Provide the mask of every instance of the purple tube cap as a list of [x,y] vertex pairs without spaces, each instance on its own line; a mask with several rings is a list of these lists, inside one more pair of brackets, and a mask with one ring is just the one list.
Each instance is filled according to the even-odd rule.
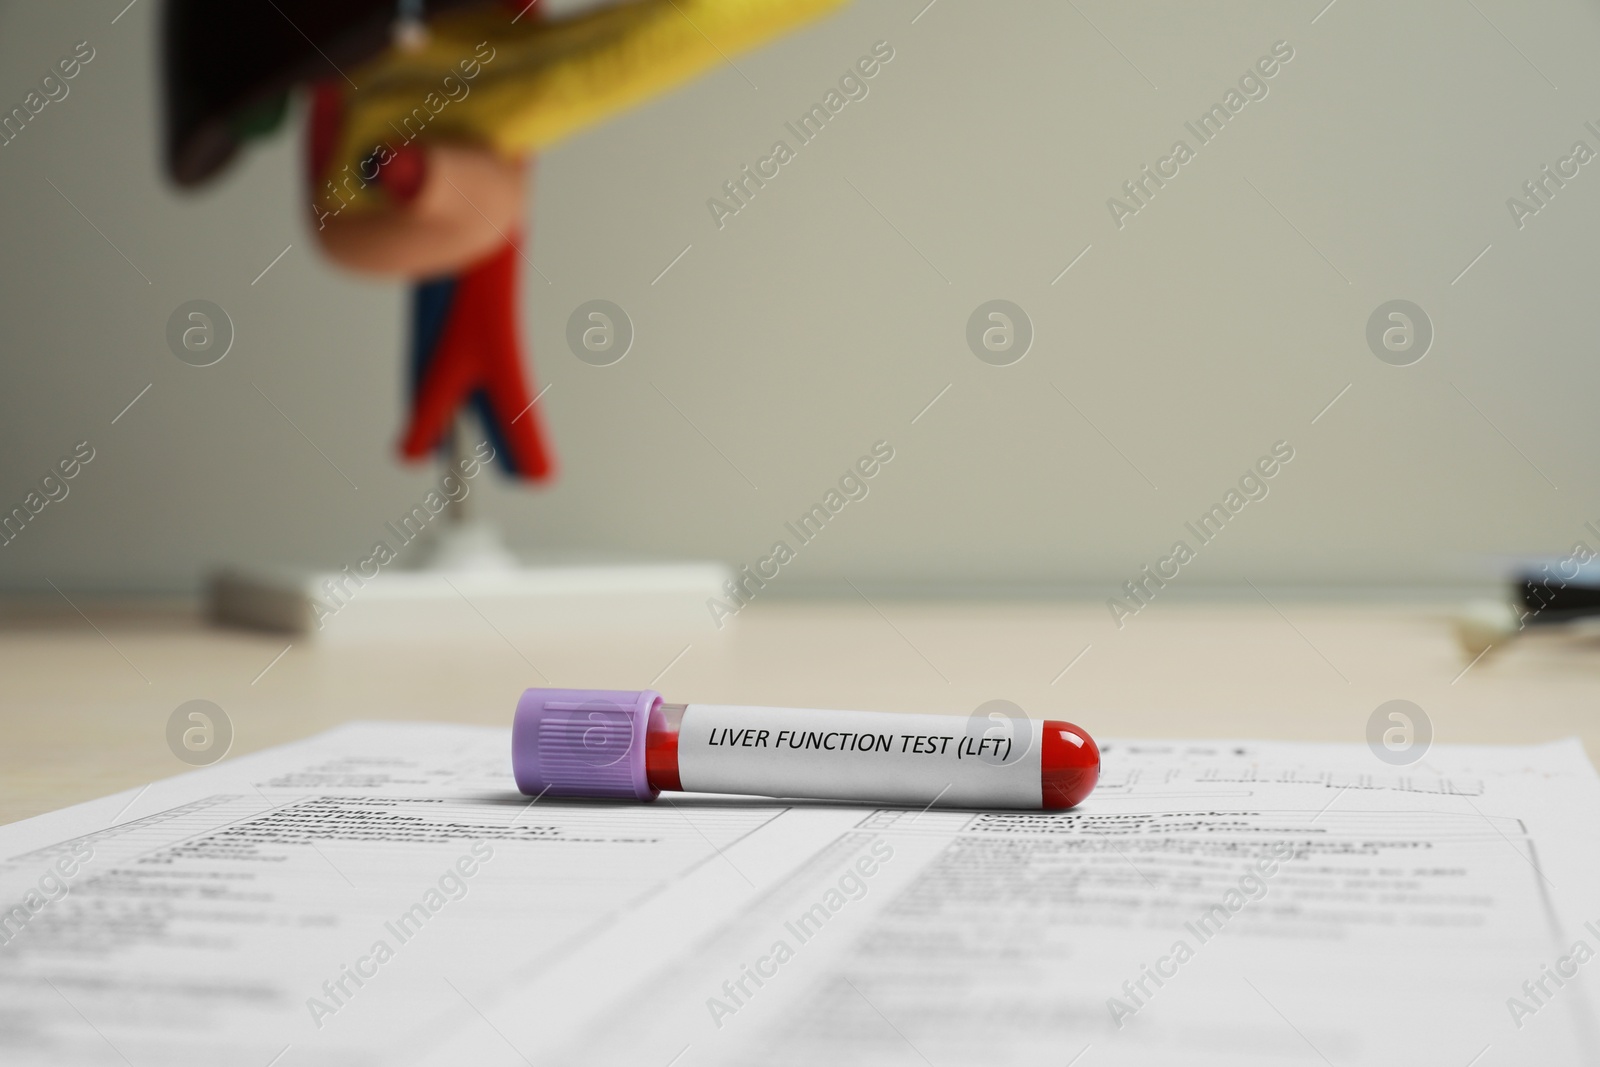
[[656,691],[577,690],[530,688],[522,694],[515,710],[512,729],[512,768],[519,791],[527,795],[653,800],[659,794],[648,782],[645,760],[649,715],[663,699]]

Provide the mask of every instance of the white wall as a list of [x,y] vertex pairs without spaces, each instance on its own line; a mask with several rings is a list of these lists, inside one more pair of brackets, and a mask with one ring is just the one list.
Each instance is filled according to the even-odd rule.
[[[754,560],[877,439],[892,441],[897,457],[784,574],[786,592],[855,582],[912,587],[1072,585],[1104,596],[1166,549],[1276,441],[1291,441],[1296,457],[1183,573],[1186,586],[1454,584],[1495,554],[1563,550],[1597,520],[1594,328],[1600,162],[1588,166],[1519,231],[1505,201],[1580,138],[1598,151],[1600,6],[1557,0],[1534,16],[1508,0],[1394,5],[1362,0],[1286,4],[998,0],[916,0],[861,0],[841,15],[544,156],[539,165],[533,257],[550,280],[523,278],[525,316],[565,474],[548,492],[497,485],[479,495],[520,545]],[[80,39],[98,55],[0,157],[0,505],[9,508],[80,439],[97,449],[94,461],[0,556],[0,586],[180,590],[221,560],[353,560],[435,477],[395,464],[401,388],[402,291],[340,275],[318,260],[299,210],[299,131],[253,153],[211,192],[180,196],[157,170],[153,49],[158,0],[91,2],[0,6],[0,103],[9,108]],[[705,202],[880,39],[896,56],[832,125],[720,232]],[[1120,231],[1105,201],[1172,142],[1277,40],[1295,50],[1269,87]],[[587,366],[565,350],[565,319],[576,305],[600,296],[624,306],[638,329],[632,353],[610,369]],[[211,369],[182,365],[165,347],[167,315],[192,297],[221,303],[238,327],[234,351]],[[1375,359],[1363,336],[1372,309],[1399,296],[1423,305],[1438,332],[1428,357],[1403,369]],[[981,364],[963,336],[973,308],[997,296],[1022,305],[1037,329],[1032,352],[1010,368]],[[250,282],[288,243],[294,247],[257,285]]]

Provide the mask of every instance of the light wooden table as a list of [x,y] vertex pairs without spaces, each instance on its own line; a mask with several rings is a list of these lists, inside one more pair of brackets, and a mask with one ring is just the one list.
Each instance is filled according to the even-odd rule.
[[1526,637],[1470,667],[1453,643],[1444,606],[1305,603],[1158,604],[1118,631],[1101,604],[896,601],[757,602],[718,634],[709,630],[502,636],[486,624],[428,643],[332,647],[297,641],[279,660],[286,638],[211,629],[185,606],[79,604],[85,611],[8,607],[0,618],[0,822],[7,822],[186,771],[165,745],[166,720],[179,703],[202,697],[224,707],[236,728],[235,755],[310,735],[351,719],[434,720],[506,725],[520,689],[530,685],[660,689],[670,700],[783,704],[968,713],[987,699],[1009,698],[1037,717],[1067,717],[1101,737],[1239,737],[1361,742],[1376,705],[1395,697],[1415,701],[1430,716],[1438,742],[1531,742],[1578,735],[1600,753],[1600,642],[1556,634]]

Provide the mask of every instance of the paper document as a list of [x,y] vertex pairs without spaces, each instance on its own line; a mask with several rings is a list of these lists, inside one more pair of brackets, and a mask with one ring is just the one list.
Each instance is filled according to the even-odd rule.
[[1362,746],[1242,742],[1104,743],[1102,784],[1073,812],[970,812],[670,794],[651,804],[524,798],[511,787],[508,730],[461,726],[363,723],[0,829],[0,1064],[29,1065],[624,1065],[631,1067],[772,1064],[1042,1065],[1183,1064],[1600,1064],[1600,848],[1600,782],[1577,742],[1525,747],[1434,747],[1418,765],[1388,768]]

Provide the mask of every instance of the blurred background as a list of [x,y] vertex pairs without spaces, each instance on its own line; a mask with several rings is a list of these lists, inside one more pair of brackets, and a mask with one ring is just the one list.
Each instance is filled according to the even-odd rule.
[[[1594,334],[1600,163],[1582,166],[1540,205],[1522,188],[1583,143],[1598,151],[1600,6],[1556,0],[1533,13],[1508,1],[1248,3],[863,0],[539,157],[521,307],[563,474],[550,490],[480,478],[475,497],[520,551],[596,550],[750,564],[880,439],[896,457],[776,583],[777,597],[862,586],[915,594],[1072,592],[1099,600],[1158,559],[1278,441],[1295,456],[1182,573],[1174,595],[1274,586],[1331,592],[1496,586],[1505,557],[1565,553],[1600,516],[1592,467],[1600,440]],[[0,5],[0,109],[18,107],[59,60],[87,41],[95,58],[1,150],[0,505],[14,507],[84,440],[95,458],[0,554],[3,589],[189,594],[214,564],[276,560],[334,566],[356,559],[439,479],[434,466],[401,467],[393,453],[402,418],[404,287],[337,272],[315,250],[303,201],[303,99],[286,133],[252,147],[223,180],[197,195],[175,192],[160,171],[156,0]],[[707,202],[758,160],[879,41],[894,57],[737,215],[718,220]],[[201,369],[174,359],[165,332],[174,308],[199,298],[226,309],[237,335],[225,360]],[[568,316],[594,298],[620,305],[636,331],[626,359],[597,368],[568,349]],[[1015,303],[1033,327],[1027,355],[1003,367],[978,359],[968,341],[968,318],[991,299]],[[1434,337],[1420,361],[1394,366],[1368,344],[1368,318],[1392,299],[1422,308]],[[1208,144],[1188,130],[1276,48],[1293,54]],[[1183,139],[1196,154],[1131,216],[1107,204]],[[1509,197],[1540,208],[1518,220]]]

